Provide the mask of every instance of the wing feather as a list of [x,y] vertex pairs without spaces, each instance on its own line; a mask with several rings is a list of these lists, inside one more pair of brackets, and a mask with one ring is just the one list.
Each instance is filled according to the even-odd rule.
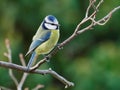
[[40,45],[46,41],[50,38],[51,32],[46,32],[48,33],[44,34],[45,35],[37,39],[33,40],[33,41],[30,46],[28,51],[25,56],[26,56],[32,52]]

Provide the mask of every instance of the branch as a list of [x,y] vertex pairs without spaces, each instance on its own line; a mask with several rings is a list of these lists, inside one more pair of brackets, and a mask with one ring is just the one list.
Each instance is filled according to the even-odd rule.
[[60,81],[66,85],[65,87],[67,88],[69,86],[74,86],[74,83],[71,82],[67,80],[63,77],[54,71],[50,69],[46,70],[38,70],[38,69],[31,71],[29,70],[28,72],[26,67],[15,64],[6,62],[3,62],[1,59],[0,61],[0,66],[3,67],[13,69],[19,71],[30,73],[32,73],[44,75],[48,74],[52,75],[52,76]]
[[26,65],[24,61],[25,61],[22,54],[19,55],[21,63],[23,64],[23,66],[17,65],[12,63],[11,53],[10,44],[8,39],[6,39],[6,47],[8,51],[8,53],[5,53],[5,56],[8,57],[8,58],[10,62],[11,63],[0,61],[0,66],[8,68],[12,71],[12,69],[15,69],[19,71],[28,72],[26,73],[24,73],[22,78],[19,84],[18,82],[14,75],[13,74],[12,72],[11,78],[12,78],[14,82],[17,81],[17,83],[15,83],[17,88],[17,90],[21,90],[22,87],[24,82],[25,82],[26,79],[28,75],[28,73],[32,73],[41,74],[43,75],[48,74],[52,75],[54,77],[59,80],[66,85],[65,88],[70,87],[68,86],[73,86],[75,85],[71,82],[70,82],[61,76],[51,69],[47,70],[36,70],[32,71],[34,70],[30,71],[31,70],[28,71],[26,67]]
[[[68,38],[58,45],[47,57],[47,58],[44,58],[37,63],[36,65],[29,69],[31,70],[35,70],[36,69],[41,65],[47,61],[47,59],[48,57],[49,59],[53,56],[62,48],[72,40],[79,35],[86,31],[90,30],[96,25],[105,25],[110,19],[110,18],[112,15],[114,13],[118,10],[120,9],[120,6],[117,7],[110,11],[106,16],[101,19],[97,21],[94,19],[96,19],[96,15],[99,10],[100,5],[103,3],[103,0],[100,0],[96,6],[96,8],[94,9],[93,13],[89,15],[90,10],[91,6],[93,7],[96,5],[94,5],[96,1],[97,0],[90,0],[89,5],[86,11],[85,18],[83,18],[83,20],[79,23],[74,31],[74,33]],[[86,26],[88,27],[82,28],[80,27],[87,22],[90,21],[91,21],[90,25]]]

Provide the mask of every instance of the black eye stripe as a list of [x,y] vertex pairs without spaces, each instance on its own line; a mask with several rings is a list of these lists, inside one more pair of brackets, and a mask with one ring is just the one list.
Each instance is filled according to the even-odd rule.
[[45,22],[47,24],[58,26],[58,24],[51,23]]
[[44,23],[53,25],[57,26],[61,26],[58,24],[56,24],[44,21]]

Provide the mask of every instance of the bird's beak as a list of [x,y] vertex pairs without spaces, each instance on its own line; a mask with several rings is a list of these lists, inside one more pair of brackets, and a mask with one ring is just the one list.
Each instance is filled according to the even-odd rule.
[[55,24],[56,26],[60,26],[60,24]]

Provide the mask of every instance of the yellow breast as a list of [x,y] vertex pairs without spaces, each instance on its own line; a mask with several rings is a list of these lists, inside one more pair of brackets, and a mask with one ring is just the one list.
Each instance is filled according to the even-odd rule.
[[51,35],[49,39],[38,47],[39,48],[36,48],[35,52],[40,55],[41,54],[47,54],[48,53],[54,48],[58,41],[59,37],[59,30],[51,30]]

